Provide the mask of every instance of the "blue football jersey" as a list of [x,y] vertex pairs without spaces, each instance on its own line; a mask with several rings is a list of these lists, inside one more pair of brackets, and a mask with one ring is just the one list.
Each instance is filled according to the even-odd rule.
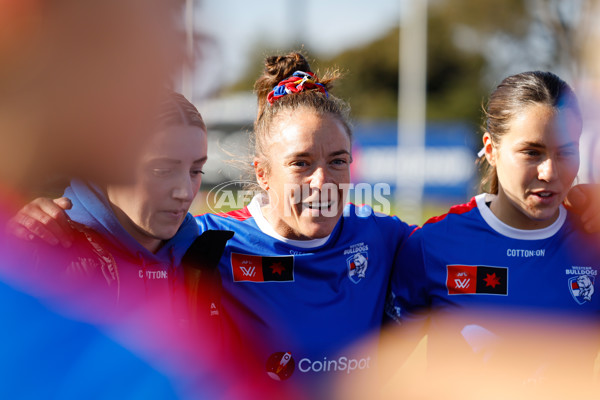
[[[561,206],[557,220],[550,226],[537,230],[519,230],[504,224],[493,214],[488,205],[492,198],[490,194],[482,194],[473,198],[469,203],[451,208],[448,214],[432,219],[410,236],[399,253],[398,262],[391,279],[389,300],[386,309],[389,316],[405,325],[417,324],[428,318],[429,348],[436,350],[447,337],[455,335],[475,349],[482,336],[494,337],[497,328],[503,332],[513,317],[525,317],[525,323],[537,319],[567,325],[573,320],[595,323],[600,315],[600,294],[594,294],[595,284],[600,268],[600,237],[583,232],[577,225],[576,219]],[[577,323],[572,323],[573,332],[577,331]],[[458,331],[451,333],[450,325]]]
[[208,214],[196,217],[201,229],[222,229],[234,231],[235,235],[229,241],[219,266],[226,295],[223,308],[229,311],[247,345],[255,349],[264,362],[266,374],[276,380],[302,381],[308,377],[318,378],[337,373],[349,375],[373,367],[375,353],[357,351],[350,354],[346,347],[369,334],[378,332],[381,326],[386,292],[395,256],[400,246],[413,228],[395,217],[377,214],[368,206],[346,205],[343,215],[330,235],[324,238],[304,241],[287,239],[277,234],[262,214],[260,197],[256,197],[246,208],[226,214]]

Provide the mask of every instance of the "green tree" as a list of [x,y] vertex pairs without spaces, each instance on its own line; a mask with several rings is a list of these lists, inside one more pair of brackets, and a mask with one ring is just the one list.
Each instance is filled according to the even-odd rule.
[[[528,60],[516,60],[523,64],[548,68],[570,58],[569,45],[576,37],[574,19],[567,20],[558,0],[506,0],[494,2],[486,2],[478,0],[430,0],[428,12],[427,65],[427,120],[465,120],[476,124],[480,123],[482,103],[493,86],[509,72],[505,65],[512,62],[511,58],[500,63],[495,53],[498,49],[492,48],[493,44],[512,45],[521,48],[520,55]],[[396,28],[373,42],[347,50],[332,57],[315,54],[308,54],[316,59],[313,64],[322,70],[327,68],[336,67],[345,72],[344,78],[335,91],[337,95],[349,101],[356,119],[395,119],[397,115],[398,81],[398,50],[400,30]],[[527,48],[527,40],[532,34],[533,24],[545,27],[553,53],[546,56],[544,63],[537,61],[540,56]],[[252,63],[255,69],[228,90],[250,90],[255,77],[259,76],[262,56],[267,53],[261,47]]]

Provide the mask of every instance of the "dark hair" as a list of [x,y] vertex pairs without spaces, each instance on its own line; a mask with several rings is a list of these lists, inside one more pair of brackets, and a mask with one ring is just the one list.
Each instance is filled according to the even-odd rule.
[[206,127],[201,115],[194,105],[190,102],[182,95],[176,92],[168,90],[166,93],[160,107],[157,117],[158,123],[160,127],[184,126],[196,126],[206,131]]
[[[582,117],[575,93],[568,84],[552,72],[532,71],[509,76],[500,83],[491,94],[484,110],[484,123],[482,129],[484,133],[488,132],[491,136],[492,142],[496,144],[500,143],[501,138],[509,129],[514,117],[528,105],[537,104],[544,105],[559,110],[568,109],[574,112],[581,122]],[[490,166],[484,154],[479,162],[482,175],[480,190],[494,194],[498,194],[498,179],[495,167]]]
[[[267,100],[268,94],[283,80],[289,77],[296,71],[312,72],[309,64],[304,56],[298,52],[293,52],[282,56],[271,56],[266,58],[264,72],[256,81],[254,87],[258,100],[258,112],[252,135],[255,156],[264,156],[267,145],[266,141],[271,125],[280,112],[290,110],[295,111],[302,108],[307,108],[315,111],[320,114],[329,114],[338,119],[343,125],[350,139],[352,135],[349,120],[349,106],[344,102],[330,94],[326,95],[318,89],[306,89],[300,92],[286,95],[278,99],[271,104]],[[328,92],[330,92],[334,81],[340,77],[339,70],[327,71],[322,77],[316,77],[315,81],[323,85]]]

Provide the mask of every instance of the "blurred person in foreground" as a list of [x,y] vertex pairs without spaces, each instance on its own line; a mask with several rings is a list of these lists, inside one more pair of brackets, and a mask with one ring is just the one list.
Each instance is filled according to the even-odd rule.
[[[0,222],[4,223],[16,210],[30,189],[56,175],[75,176],[96,182],[129,182],[139,159],[140,146],[151,129],[164,87],[174,73],[179,71],[183,58],[176,18],[180,15],[179,2],[167,0],[45,1],[3,0],[0,5]],[[36,254],[44,267],[42,274],[21,262],[29,249],[0,232],[0,317],[4,326],[0,337],[0,398],[211,398],[213,387],[198,378],[197,360],[189,360],[198,353],[189,338],[176,336],[181,331],[169,325],[169,307],[141,308],[126,321],[114,324],[102,293],[92,293],[83,301],[73,294],[83,294],[83,287],[63,285],[58,277],[64,267],[59,263],[67,250],[56,248]]]
[[114,182],[130,180],[135,162],[139,155],[139,145],[152,125],[163,87],[173,73],[177,72],[183,59],[175,20],[180,9],[173,0],[109,0],[100,2],[67,0],[52,1],[34,0],[3,0],[0,4],[0,122],[1,153],[0,184],[4,210],[19,207],[9,199],[24,194],[56,174],[76,175],[102,182],[109,180]]

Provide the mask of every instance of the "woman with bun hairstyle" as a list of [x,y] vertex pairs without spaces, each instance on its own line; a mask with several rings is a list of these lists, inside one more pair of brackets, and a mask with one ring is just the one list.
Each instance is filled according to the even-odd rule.
[[[588,328],[597,323],[600,312],[600,296],[594,293],[600,268],[599,235],[585,233],[579,218],[563,207],[563,202],[573,184],[579,168],[579,140],[582,129],[582,118],[576,96],[570,86],[552,72],[533,71],[510,76],[503,80],[491,94],[486,108],[481,165],[484,171],[481,185],[483,192],[466,204],[452,207],[447,214],[433,218],[412,234],[399,253],[400,264],[392,275],[389,315],[414,330],[428,323],[428,350],[433,366],[448,367],[447,361],[459,359],[491,362],[517,353],[522,361],[518,367],[521,379],[543,379],[545,371],[554,368],[562,373],[567,364],[590,372],[598,349],[597,339],[590,345]],[[553,359],[555,352],[570,343],[575,343],[586,351],[571,351],[567,358]],[[549,345],[542,340],[560,331],[560,342]]]
[[[349,376],[374,367],[376,354],[368,351],[344,352],[344,348],[356,340],[380,329],[383,315],[384,296],[396,251],[413,228],[395,217],[376,215],[370,207],[345,204],[344,184],[350,183],[350,173],[352,133],[348,119],[348,106],[331,93],[333,83],[339,76],[335,70],[316,77],[303,55],[297,53],[266,58],[264,72],[255,85],[258,101],[258,113],[253,132],[254,153],[253,164],[256,180],[262,191],[243,209],[223,214],[208,214],[196,217],[202,229],[232,230],[236,233],[228,243],[219,265],[225,291],[230,295],[224,305],[233,315],[247,346],[257,347],[268,376],[279,381],[300,382],[330,379],[335,376]],[[236,304],[227,304],[233,298]]]

